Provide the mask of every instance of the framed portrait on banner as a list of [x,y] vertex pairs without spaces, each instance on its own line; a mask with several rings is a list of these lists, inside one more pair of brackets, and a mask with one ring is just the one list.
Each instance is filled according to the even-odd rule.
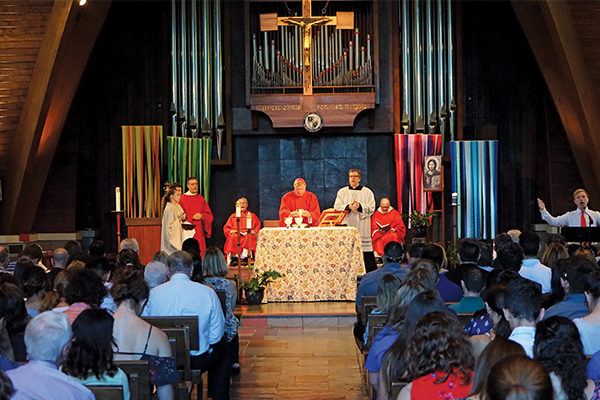
[[443,184],[442,163],[441,156],[424,156],[423,171],[423,187],[424,191],[438,191],[443,190]]

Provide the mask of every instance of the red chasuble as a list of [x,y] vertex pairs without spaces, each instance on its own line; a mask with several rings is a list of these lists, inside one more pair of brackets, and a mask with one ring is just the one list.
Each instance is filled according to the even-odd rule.
[[388,213],[384,214],[378,209],[371,218],[371,227],[373,250],[382,256],[386,244],[392,241],[403,243],[406,229],[400,214],[395,209],[391,209]]
[[[282,227],[286,226],[284,219],[292,212],[301,209],[309,211],[312,220],[310,224],[312,226],[317,226],[319,221],[320,213],[320,209],[317,197],[314,193],[307,191],[301,196],[297,196],[294,191],[286,193],[282,198],[279,213],[280,226]],[[309,218],[304,217],[303,223],[309,224]]]
[[[210,238],[212,230],[213,215],[208,205],[202,195],[198,194],[193,195],[186,193],[182,195],[179,203],[183,209],[187,217],[187,221],[195,225],[195,231],[194,238],[198,240],[200,247],[202,257],[206,249],[205,238]],[[204,216],[204,220],[193,220],[193,214],[200,213]]]
[[[241,231],[240,244],[240,252],[244,249],[255,252],[256,248],[256,236],[261,227],[260,219],[253,213],[245,210],[241,215],[239,223],[239,231]],[[238,233],[233,231],[238,231],[237,219],[234,212],[228,219],[223,229],[226,238],[226,242],[224,248],[226,254],[237,254],[238,248],[237,250]],[[251,217],[251,229],[247,229],[247,216],[249,213]]]

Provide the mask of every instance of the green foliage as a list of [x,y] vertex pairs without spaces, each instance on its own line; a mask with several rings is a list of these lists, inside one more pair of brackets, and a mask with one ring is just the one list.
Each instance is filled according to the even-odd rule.
[[424,214],[420,213],[419,211],[415,209],[408,216],[410,223],[411,227],[423,226],[427,227],[431,225],[431,218],[436,214],[433,212],[427,212]]
[[259,269],[255,269],[251,266],[247,267],[251,273],[251,276],[250,280],[241,282],[241,286],[249,293],[253,293],[259,290],[261,287],[264,288],[269,284],[275,280],[285,276],[277,271],[271,270],[260,271]]

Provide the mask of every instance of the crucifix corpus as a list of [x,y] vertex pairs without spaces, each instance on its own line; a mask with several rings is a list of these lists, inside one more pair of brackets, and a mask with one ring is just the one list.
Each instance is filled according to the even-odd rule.
[[264,14],[260,14],[260,21],[261,31],[278,31],[278,26],[297,25],[302,29],[303,45],[303,95],[313,95],[312,78],[312,27],[320,25],[334,25],[338,29],[354,29],[354,12],[336,12],[336,16],[311,16],[312,0],[302,0],[302,16],[298,17],[278,17],[276,13]]

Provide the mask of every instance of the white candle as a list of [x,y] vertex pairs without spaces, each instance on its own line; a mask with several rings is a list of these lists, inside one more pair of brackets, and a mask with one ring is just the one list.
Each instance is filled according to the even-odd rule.
[[240,218],[241,216],[241,208],[240,206],[236,206],[236,213],[235,211],[236,218]]
[[120,189],[121,188],[117,187],[115,189],[115,197],[116,205],[115,210],[117,211],[121,211],[121,196]]
[[252,227],[252,219],[250,213],[248,213],[246,219],[246,227],[247,229],[251,229]]

